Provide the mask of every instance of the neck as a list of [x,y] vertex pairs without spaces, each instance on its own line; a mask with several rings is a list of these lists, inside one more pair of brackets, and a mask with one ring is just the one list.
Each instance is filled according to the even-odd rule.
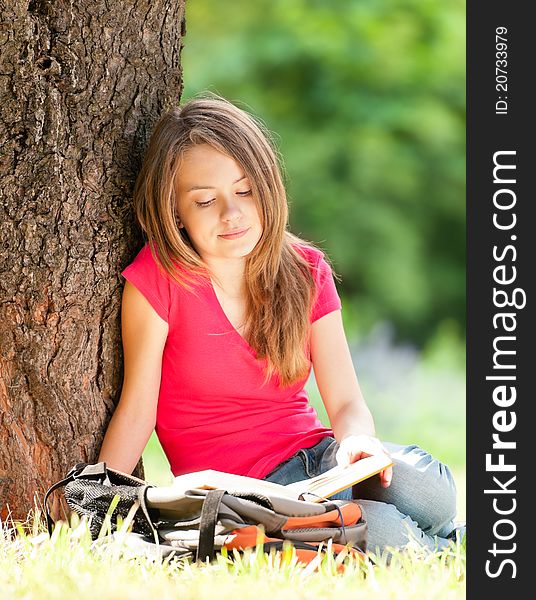
[[209,261],[205,261],[211,273],[211,279],[221,290],[230,296],[238,297],[243,295],[245,284],[245,279],[244,275],[245,269],[245,261],[242,257],[235,259],[212,259]]

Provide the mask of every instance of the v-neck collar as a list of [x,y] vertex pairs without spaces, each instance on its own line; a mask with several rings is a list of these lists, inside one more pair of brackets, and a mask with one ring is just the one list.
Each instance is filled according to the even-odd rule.
[[245,346],[252,355],[256,358],[256,352],[230,321],[222,306],[218,297],[216,293],[212,279],[209,279],[208,285],[209,291],[212,296],[222,320],[230,331],[229,332],[234,334],[239,338],[241,343]]

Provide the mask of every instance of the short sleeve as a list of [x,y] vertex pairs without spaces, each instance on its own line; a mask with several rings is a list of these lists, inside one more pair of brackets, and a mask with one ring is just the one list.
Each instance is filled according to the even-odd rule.
[[319,254],[317,266],[313,273],[315,278],[316,286],[316,292],[311,315],[311,323],[331,312],[342,308],[342,304],[337,291],[333,275],[331,268],[326,261],[322,252],[318,251]]
[[121,275],[138,289],[148,301],[156,312],[164,321],[169,322],[169,317],[171,301],[171,282],[165,273],[161,270],[153,257],[148,244],[146,244],[140,251],[132,263],[127,266],[122,272]]

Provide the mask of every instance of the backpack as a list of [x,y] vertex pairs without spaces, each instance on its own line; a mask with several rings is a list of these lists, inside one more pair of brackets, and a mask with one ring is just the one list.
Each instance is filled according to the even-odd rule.
[[49,513],[47,502],[51,492],[65,485],[64,495],[69,507],[80,516],[88,517],[92,540],[98,539],[112,501],[118,503],[108,524],[111,532],[117,531],[117,515],[124,519],[134,512],[131,524],[132,530],[128,535],[128,546],[142,552],[150,551],[164,557],[172,553],[177,556],[202,562],[214,559],[215,553],[224,549],[241,551],[262,544],[265,551],[282,549],[286,539],[292,543],[300,562],[309,563],[327,543],[336,556],[343,550],[360,558],[366,550],[367,526],[356,500],[328,500],[317,503],[280,497],[276,494],[227,490],[181,489],[176,486],[156,487],[136,477],[109,468],[102,462],[95,464],[79,463],[70,470],[66,477],[52,486],[46,493],[44,500],[48,529],[51,534],[54,524]]

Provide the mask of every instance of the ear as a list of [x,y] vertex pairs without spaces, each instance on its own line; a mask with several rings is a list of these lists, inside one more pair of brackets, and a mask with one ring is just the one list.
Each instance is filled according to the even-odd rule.
[[180,220],[178,221],[177,221],[179,229],[180,228],[184,228],[184,226]]

